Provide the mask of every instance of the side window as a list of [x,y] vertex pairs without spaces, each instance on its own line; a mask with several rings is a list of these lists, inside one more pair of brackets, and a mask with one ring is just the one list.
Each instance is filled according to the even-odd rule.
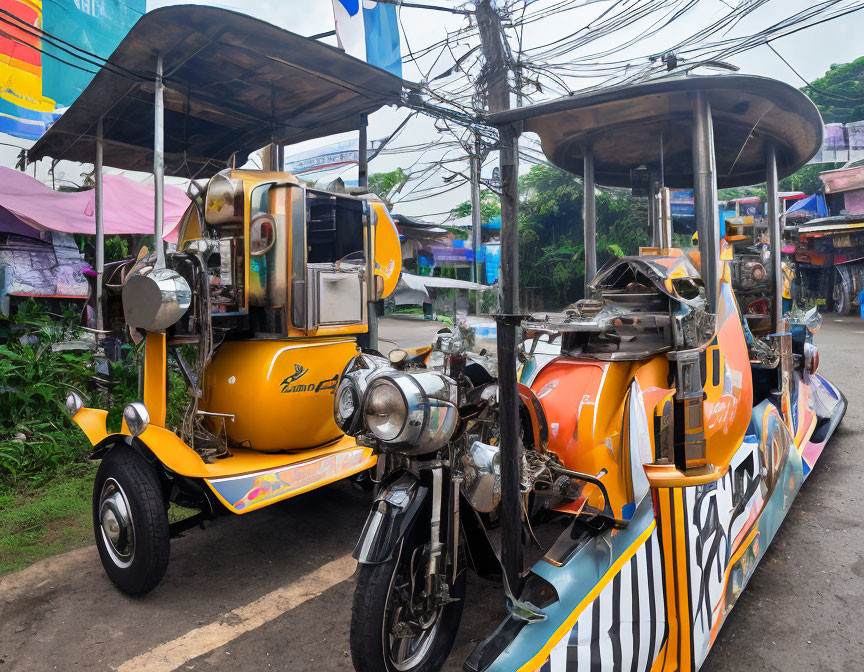
[[262,184],[252,190],[250,198],[249,229],[249,265],[250,269],[249,288],[250,305],[266,306],[268,302],[268,253],[275,243],[276,235],[276,223],[270,211],[270,184]]
[[285,185],[267,183],[256,186],[251,192],[248,228],[249,244],[249,301],[253,327],[256,332],[275,334],[283,333],[287,326],[285,310],[288,293],[288,240],[286,216],[288,189]]

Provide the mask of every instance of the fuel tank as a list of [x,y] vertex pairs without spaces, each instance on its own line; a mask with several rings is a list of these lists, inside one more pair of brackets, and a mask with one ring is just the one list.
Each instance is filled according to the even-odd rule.
[[[357,352],[356,342],[352,339],[319,338],[315,339],[229,341],[221,346],[205,372],[204,381],[204,398],[199,405],[201,411],[233,415],[234,419],[227,418],[224,423],[231,443],[262,452],[293,451],[313,448],[343,436],[333,419],[334,394],[344,367]],[[221,424],[221,420],[213,418],[210,422]]]

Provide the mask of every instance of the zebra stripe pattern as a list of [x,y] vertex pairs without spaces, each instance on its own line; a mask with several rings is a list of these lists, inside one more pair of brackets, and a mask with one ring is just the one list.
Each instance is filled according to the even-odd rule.
[[579,616],[575,625],[552,649],[549,657],[540,668],[541,672],[648,672],[660,652],[668,633],[666,618],[662,556],[656,529],[647,540]]

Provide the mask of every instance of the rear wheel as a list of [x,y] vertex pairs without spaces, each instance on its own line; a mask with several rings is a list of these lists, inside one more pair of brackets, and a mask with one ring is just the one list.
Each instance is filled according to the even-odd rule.
[[93,493],[93,521],[97,547],[106,574],[121,591],[130,595],[142,595],[152,590],[162,579],[167,568],[170,548],[169,524],[161,487],[155,470],[133,448],[118,446],[111,450],[103,460],[97,473]]
[[460,624],[466,588],[467,571],[463,568],[448,592],[452,601],[445,604],[441,599],[435,607],[425,608],[425,570],[427,566],[423,542],[412,542],[410,533],[404,540],[398,552],[390,561],[376,565],[364,565],[360,567],[353,603],[350,636],[351,651],[354,667],[357,672],[437,672],[444,663],[451,650]]
[[849,313],[851,308],[851,298],[850,293],[839,273],[835,273],[835,278],[832,295],[834,312],[840,315],[845,315]]

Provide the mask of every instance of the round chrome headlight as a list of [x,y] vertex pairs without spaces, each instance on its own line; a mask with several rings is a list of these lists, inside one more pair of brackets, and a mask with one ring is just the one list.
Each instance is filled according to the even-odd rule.
[[399,452],[418,455],[432,452],[442,448],[452,436],[458,422],[458,410],[455,403],[457,393],[455,383],[441,373],[432,371],[396,372],[376,378],[370,384],[363,401],[364,415],[367,428],[388,448]]
[[145,405],[141,402],[134,402],[129,404],[124,408],[123,417],[127,427],[132,435],[137,437],[144,432],[149,424],[149,414]]
[[77,413],[84,405],[82,398],[74,391],[70,391],[65,400],[65,407],[69,417],[74,417]]
[[388,378],[383,378],[373,382],[367,392],[364,409],[367,425],[376,437],[385,442],[393,442],[398,440],[403,433],[408,415],[408,404],[398,386]]
[[350,435],[356,430],[356,426],[360,415],[358,412],[360,404],[360,400],[355,383],[349,377],[343,377],[337,388],[334,401],[334,420],[343,433]]
[[387,360],[382,357],[364,353],[356,357],[347,365],[336,391],[333,410],[335,422],[346,435],[355,435],[362,430],[362,404],[365,392],[370,382],[376,377],[392,370],[389,366]]

